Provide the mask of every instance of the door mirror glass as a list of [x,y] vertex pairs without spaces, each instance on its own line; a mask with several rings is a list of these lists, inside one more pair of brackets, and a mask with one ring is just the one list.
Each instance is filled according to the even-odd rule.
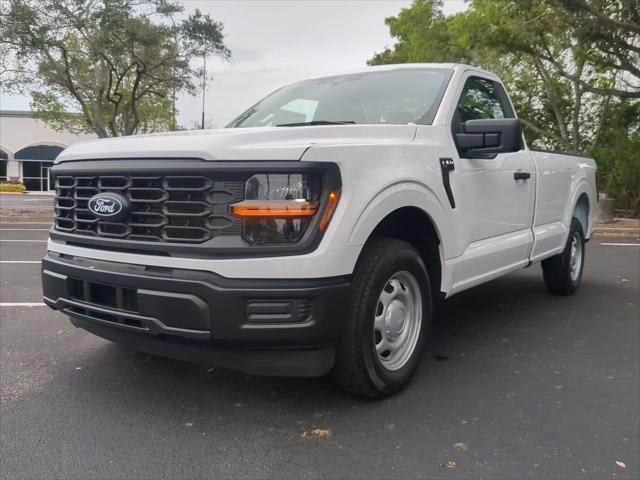
[[462,131],[455,134],[456,143],[464,158],[495,158],[496,154],[503,153],[515,152],[523,149],[522,133],[522,129],[520,121],[514,118],[506,119],[486,119],[468,120],[462,124]]

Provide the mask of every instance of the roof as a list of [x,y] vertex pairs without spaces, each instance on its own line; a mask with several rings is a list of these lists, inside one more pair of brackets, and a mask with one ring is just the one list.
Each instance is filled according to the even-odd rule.
[[[95,138],[95,135],[86,135],[54,130],[47,123],[35,118],[31,111],[11,110],[0,110],[0,150],[2,150],[11,158],[17,153],[26,148],[33,146],[53,146],[65,148],[67,146],[80,140]],[[69,115],[79,115],[74,112]]]
[[469,69],[491,73],[479,67],[473,65],[461,63],[397,63],[395,64],[389,64],[368,66],[359,70],[363,72],[374,70],[388,70],[414,68],[417,69],[433,68],[459,70],[465,70]]
[[301,81],[312,80],[318,80],[324,78],[334,77],[343,75],[356,74],[379,71],[390,71],[404,69],[439,69],[462,70],[472,70],[490,75],[495,76],[493,73],[472,65],[459,63],[400,63],[396,64],[389,64],[370,66],[359,67],[347,70],[339,71],[330,74],[311,77]]

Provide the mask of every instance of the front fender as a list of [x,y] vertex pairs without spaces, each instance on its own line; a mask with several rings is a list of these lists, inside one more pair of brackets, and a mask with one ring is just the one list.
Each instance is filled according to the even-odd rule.
[[349,236],[349,244],[356,245],[364,244],[374,230],[386,216],[403,207],[413,207],[421,209],[431,220],[439,237],[441,246],[441,258],[448,258],[451,254],[447,248],[453,243],[448,241],[451,234],[450,229],[450,222],[440,201],[434,192],[424,185],[417,182],[403,181],[388,186],[371,199],[356,220]]

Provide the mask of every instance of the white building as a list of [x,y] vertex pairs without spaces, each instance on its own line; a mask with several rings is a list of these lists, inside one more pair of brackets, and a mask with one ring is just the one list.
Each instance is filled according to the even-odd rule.
[[95,135],[79,135],[63,132],[55,132],[42,121],[34,119],[31,112],[25,111],[0,110],[0,181],[11,180],[17,180],[24,183],[28,190],[35,191],[53,190],[54,186],[49,171],[54,160],[63,149],[75,142],[87,139],[95,138]]

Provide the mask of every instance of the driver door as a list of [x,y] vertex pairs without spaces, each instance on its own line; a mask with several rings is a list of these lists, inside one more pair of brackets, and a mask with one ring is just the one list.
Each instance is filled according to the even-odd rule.
[[[499,154],[492,158],[467,158],[457,143],[455,134],[463,131],[463,125],[467,120],[486,119],[515,118],[515,114],[502,85],[498,81],[473,73],[463,77],[458,93],[458,102],[451,116],[452,140],[455,146],[454,160],[455,168],[452,177],[458,205],[456,227],[463,252],[457,261],[453,282],[453,291],[465,289],[526,265],[533,241],[531,229],[533,214],[535,187],[535,175],[533,162],[527,148],[516,152]],[[513,175],[517,172],[530,173],[530,178],[517,180]]]

